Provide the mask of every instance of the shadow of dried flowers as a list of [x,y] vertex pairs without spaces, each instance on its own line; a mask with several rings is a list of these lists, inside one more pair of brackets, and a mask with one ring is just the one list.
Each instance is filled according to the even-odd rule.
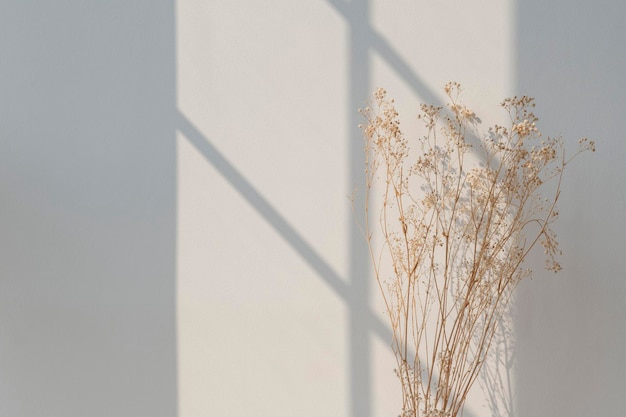
[[547,270],[560,271],[558,242],[551,226],[558,218],[557,204],[563,172],[568,163],[581,152],[596,150],[593,142],[583,137],[578,153],[567,159],[561,138],[544,138],[537,128],[538,119],[533,112],[534,100],[526,96],[505,99],[501,104],[509,116],[509,126],[492,126],[484,135],[479,132],[480,118],[460,101],[461,85],[451,82],[443,88],[449,100],[448,109],[422,104],[419,118],[424,124],[424,135],[410,142],[401,131],[398,111],[384,89],[376,90],[371,105],[360,111],[368,121],[364,126],[366,169],[365,223],[362,231],[368,243],[372,264],[393,333],[392,347],[397,362],[396,373],[400,381],[402,397],[401,417],[456,417],[461,415],[469,390],[479,378],[488,395],[489,406],[494,416],[512,416],[513,390],[508,384],[513,358],[510,316],[508,312],[515,286],[532,272],[522,264],[530,251],[539,244],[544,249]]

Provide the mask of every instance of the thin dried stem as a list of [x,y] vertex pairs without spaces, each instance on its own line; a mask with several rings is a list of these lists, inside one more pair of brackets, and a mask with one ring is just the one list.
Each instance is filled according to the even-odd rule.
[[[562,141],[558,138],[543,139],[536,126],[537,118],[532,112],[533,99],[525,96],[507,99],[500,103],[510,116],[510,127],[492,126],[475,147],[468,143],[467,137],[478,137],[478,116],[459,101],[460,84],[450,82],[444,89],[450,101],[447,113],[441,108],[423,104],[419,118],[424,122],[427,134],[410,143],[400,129],[399,115],[383,89],[375,91],[372,106],[361,111],[367,121],[364,127],[366,162],[366,221],[362,231],[368,243],[371,261],[392,329],[392,345],[402,389],[402,417],[456,417],[461,415],[465,400],[487,358],[498,327],[519,281],[531,273],[521,267],[532,248],[541,243],[547,258],[546,268],[555,272],[561,268],[557,260],[560,250],[551,226],[558,217],[556,208],[565,166],[582,151],[594,150],[594,143],[585,138],[580,141],[580,150],[571,158],[565,159]],[[378,217],[378,228],[372,231],[371,220]],[[551,178],[556,180],[551,189],[544,186]],[[374,196],[383,199],[375,210]]]

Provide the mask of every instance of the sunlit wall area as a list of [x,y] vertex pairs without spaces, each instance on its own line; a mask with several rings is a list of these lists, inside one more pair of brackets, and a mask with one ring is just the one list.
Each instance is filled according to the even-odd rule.
[[626,288],[623,249],[626,245],[626,188],[623,183],[626,152],[624,144],[626,97],[626,55],[624,51],[626,5],[620,1],[558,1],[552,2],[520,1],[516,7],[516,89],[518,93],[536,96],[536,111],[545,134],[562,135],[570,155],[577,149],[577,141],[582,135],[597,140],[597,153],[583,155],[568,167],[559,204],[561,216],[557,232],[563,251],[563,271],[557,275],[538,273],[535,279],[521,287],[516,322],[518,377],[518,417],[565,415],[573,417],[595,415],[617,415],[623,413],[623,395],[626,390],[626,361],[623,353],[626,342]]
[[[396,99],[409,135],[417,131],[415,118],[420,101],[444,105],[443,84],[452,80],[463,83],[466,100],[487,122],[501,119],[498,103],[513,90],[511,2],[341,1],[274,2],[242,1],[199,2],[179,0],[176,7],[178,204],[177,267],[178,391],[180,417],[215,415],[387,416],[399,413],[400,399],[390,348],[390,332],[385,321],[362,238],[355,224],[348,197],[357,185],[357,218],[362,214],[363,161],[358,110],[376,86],[384,86]],[[480,416],[490,408],[489,400],[479,394],[469,401],[466,416]]]
[[348,169],[346,74],[346,29],[341,18],[325,2],[203,2],[179,1],[177,5],[178,209],[178,301],[179,416],[236,415],[347,415],[348,377],[345,367],[348,357],[347,318],[350,307],[346,240],[350,229],[350,205],[347,197]]

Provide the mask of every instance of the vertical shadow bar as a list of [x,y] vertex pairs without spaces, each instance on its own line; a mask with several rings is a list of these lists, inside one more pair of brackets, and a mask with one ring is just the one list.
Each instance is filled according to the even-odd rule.
[[25,417],[111,416],[171,417],[176,415],[175,255],[176,205],[174,0],[89,2],[32,0],[28,2],[8,1],[0,4],[0,48],[3,54],[0,72],[0,328],[0,416]]
[[[350,386],[351,416],[356,417],[367,417],[371,416],[370,397],[370,356],[368,312],[369,291],[368,286],[368,277],[369,267],[366,243],[357,226],[354,219],[350,219],[350,314],[349,320],[350,370]],[[363,176],[364,163],[362,135],[358,125],[361,121],[357,109],[363,106],[364,100],[368,96],[370,74],[367,39],[369,14],[369,0],[351,0],[351,25],[349,45],[349,123],[350,179],[362,193],[365,188],[364,175]],[[363,198],[355,200],[355,213],[357,213],[357,221],[362,222],[361,213],[364,213]]]
[[563,268],[556,281],[551,277],[540,277],[524,287],[518,300],[518,313],[515,318],[515,331],[518,343],[518,371],[516,375],[518,417],[561,415],[571,417],[583,417],[591,415],[624,415],[626,360],[623,353],[626,343],[626,317],[623,250],[626,245],[626,222],[622,219],[626,208],[626,189],[623,184],[626,149],[624,142],[626,95],[624,77],[626,62],[624,51],[626,3],[622,1],[595,2],[590,0],[571,2],[560,0],[552,2],[531,1],[516,1],[516,92],[535,96],[544,133],[562,135],[568,155],[576,151],[578,137],[588,135],[599,144],[597,153],[582,155],[566,170],[558,204],[563,209],[555,228],[564,253],[562,260]]

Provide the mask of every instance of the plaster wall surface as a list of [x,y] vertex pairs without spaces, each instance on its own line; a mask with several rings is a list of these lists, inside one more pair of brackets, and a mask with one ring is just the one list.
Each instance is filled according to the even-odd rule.
[[[467,102],[487,120],[500,120],[498,103],[512,92],[511,2],[335,1],[292,2],[222,1],[207,2],[177,1],[178,219],[177,275],[179,416],[229,415],[374,416],[397,415],[401,403],[390,348],[391,333],[384,316],[363,238],[356,225],[348,197],[357,187],[356,214],[361,219],[363,188],[363,144],[358,124],[364,122],[357,111],[377,86],[384,86],[395,98],[409,134],[418,132],[416,117],[420,102],[444,104],[443,84],[454,79],[464,84]],[[466,416],[480,416],[489,410],[488,401],[479,393],[468,402]]]
[[91,2],[65,1],[4,1],[0,6],[0,300],[0,415],[21,417],[116,416],[172,416],[176,414],[175,262],[176,193],[174,106],[175,94],[174,50],[174,10],[172,1],[121,1]]
[[531,258],[535,279],[522,283],[505,344],[509,359],[495,375],[505,388],[503,399],[493,402],[495,386],[483,383],[468,400],[465,417],[515,417],[619,415],[626,368],[622,352],[626,342],[622,249],[626,243],[626,189],[623,185],[625,88],[626,56],[623,51],[625,5],[617,1],[595,2],[368,0],[262,1],[193,1],[81,2],[66,0],[53,3],[6,1],[0,8],[0,247],[0,416],[319,416],[372,417],[398,415],[400,406],[390,332],[348,196],[357,188],[356,218],[362,214],[363,162],[359,109],[378,85],[394,96],[408,136],[418,134],[417,109],[421,102],[444,106],[443,85],[450,80],[463,84],[465,102],[481,116],[485,127],[505,119],[497,104],[514,93],[535,96],[543,133],[562,136],[571,151],[581,135],[597,140],[598,152],[577,159],[568,170],[559,202],[564,271],[555,277],[541,271],[541,257]]
[[580,136],[588,136],[596,140],[597,152],[574,161],[569,167],[559,203],[561,217],[557,232],[562,245],[564,270],[556,276],[547,273],[539,274],[520,288],[516,319],[518,417],[561,415],[565,416],[616,415],[623,413],[623,394],[626,390],[624,348],[626,344],[626,284],[622,250],[626,245],[626,191],[624,169],[626,165],[626,148],[624,141],[626,121],[622,114],[626,108],[626,56],[624,52],[626,4],[619,1],[558,1],[552,2],[520,1],[515,11],[516,39],[516,91],[536,97],[544,131],[563,136],[566,146],[573,151]]

